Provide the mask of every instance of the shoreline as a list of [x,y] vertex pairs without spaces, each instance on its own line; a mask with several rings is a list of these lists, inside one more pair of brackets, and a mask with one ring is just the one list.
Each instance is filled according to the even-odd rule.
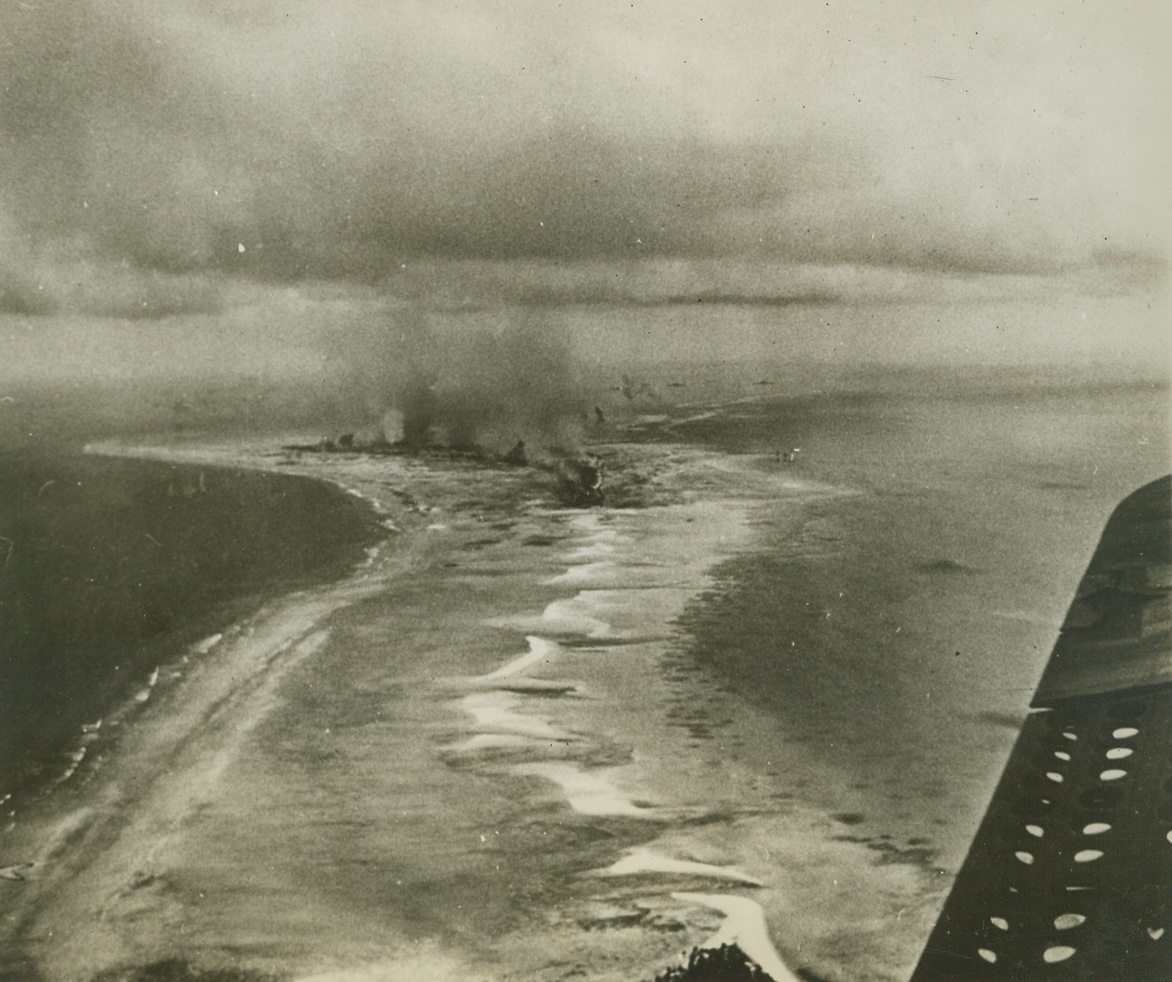
[[[239,978],[381,980],[407,964],[431,965],[439,978],[569,980],[576,970],[599,982],[649,981],[700,948],[735,940],[761,964],[791,966],[802,978],[864,977],[896,982],[929,928],[949,882],[923,849],[857,829],[853,810],[828,803],[815,778],[851,798],[867,798],[836,771],[811,767],[822,752],[789,738],[786,721],[740,695],[693,648],[687,611],[708,606],[736,557],[772,555],[777,535],[805,550],[807,531],[821,535],[821,514],[856,494],[780,467],[772,454],[729,454],[684,444],[614,444],[599,448],[643,489],[647,507],[563,508],[527,470],[339,452],[296,461],[256,439],[122,450],[206,465],[249,466],[329,481],[392,510],[397,547],[380,551],[329,592],[336,599],[265,656],[252,641],[322,598],[319,588],[279,600],[267,628],[246,629],[209,653],[222,670],[224,714],[195,730],[183,770],[168,771],[146,810],[156,818],[100,828],[126,846],[78,861],[86,893],[120,948],[79,944],[50,954],[53,978],[94,982],[97,963],[132,981],[172,950],[195,970],[235,972]],[[51,902],[28,923],[41,925],[33,947],[45,952],[47,927],[86,920],[86,908]],[[238,701],[229,698],[234,659],[255,668]],[[222,911],[207,910],[203,896],[223,898]],[[73,828],[72,844],[96,841]],[[215,734],[236,725],[240,739]]]
[[[79,741],[64,755],[71,763],[51,784],[35,786],[29,795],[5,802],[9,817],[1,839],[7,879],[23,894],[8,922],[0,951],[0,969],[38,978],[25,949],[41,949],[49,965],[118,963],[115,941],[92,929],[66,930],[69,924],[84,925],[94,914],[70,896],[91,883],[91,901],[114,888],[114,896],[132,889],[143,879],[143,858],[122,842],[166,844],[175,817],[197,812],[215,791],[216,782],[233,755],[233,745],[260,723],[276,699],[276,688],[288,670],[312,656],[330,634],[325,624],[333,613],[379,590],[381,582],[413,560],[407,549],[401,557],[388,556],[386,548],[400,530],[392,520],[393,506],[328,477],[311,473],[290,473],[251,458],[207,449],[192,456],[166,447],[109,442],[85,447],[85,455],[179,465],[191,474],[204,468],[230,473],[244,470],[323,485],[361,499],[383,531],[364,548],[364,556],[314,582],[292,582],[235,596],[186,626],[179,635],[215,628],[199,641],[183,643],[174,635],[152,639],[146,647],[159,650],[159,662],[140,687],[83,728]],[[65,948],[78,949],[72,957],[47,941],[72,934]],[[62,926],[57,930],[35,927],[47,915]],[[221,727],[214,740],[201,736],[204,729]],[[91,972],[77,973],[66,967],[67,977],[88,978]]]
[[1,665],[6,671],[3,785],[0,794],[23,800],[70,776],[103,739],[102,721],[146,700],[159,680],[160,666],[177,651],[251,614],[275,597],[342,577],[388,539],[375,514],[339,494],[338,488],[281,474],[212,466],[185,466],[147,455],[100,456],[73,453],[9,459],[0,478],[5,504],[4,529],[10,542],[0,594],[5,623]]
[[[953,859],[985,804],[983,786],[1019,723],[1014,714],[1073,571],[1085,566],[1075,531],[1101,527],[1098,511],[1130,473],[1126,466],[1100,476],[1075,434],[1043,456],[1032,436],[1052,436],[1052,406],[1024,417],[966,403],[901,421],[901,430],[877,441],[893,410],[884,403],[867,416],[742,419],[760,453],[726,452],[717,426],[710,447],[649,443],[607,446],[608,461],[631,462],[653,508],[555,509],[517,473],[348,461],[348,477],[401,507],[414,561],[389,577],[387,588],[330,612],[305,658],[286,652],[290,665],[271,696],[241,707],[265,710],[224,756],[211,794],[172,820],[172,833],[143,867],[87,890],[89,915],[129,947],[103,961],[126,982],[144,981],[166,955],[184,972],[223,970],[227,977],[383,982],[413,971],[440,979],[649,980],[721,931],[724,916],[695,897],[749,898],[762,909],[772,945],[802,978],[901,981],[913,968],[950,884]],[[978,422],[998,454],[957,461],[918,436],[969,433]],[[818,429],[802,466],[788,471],[774,458],[778,434],[794,425]],[[224,459],[280,466],[270,444],[252,440],[219,447]],[[1120,443],[1119,407],[1093,417],[1104,453]],[[60,959],[51,977],[97,982],[82,944],[73,975]],[[370,576],[404,551],[395,549],[371,561]],[[215,733],[196,735],[210,753]]]
[[[61,809],[27,868],[25,916],[16,933],[46,936],[47,925],[85,922],[85,905],[74,897],[108,895],[118,907],[135,895],[135,906],[163,874],[150,871],[151,861],[182,840],[186,823],[220,799],[224,775],[237,766],[238,744],[249,740],[281,706],[280,687],[319,656],[329,642],[337,616],[379,596],[413,569],[418,573],[434,564],[431,543],[450,532],[451,516],[439,505],[417,501],[405,508],[397,484],[422,475],[409,461],[387,473],[385,457],[374,471],[361,460],[340,463],[334,454],[324,465],[283,466],[279,472],[326,480],[369,502],[404,549],[374,552],[343,580],[269,601],[260,611],[181,657],[195,666],[187,677],[176,679],[168,675],[114,755],[83,783],[86,795],[99,790],[99,804],[74,810]],[[466,758],[454,773],[483,767],[500,772],[491,755],[513,752],[526,727],[549,736],[527,705],[516,712],[490,703],[468,711],[468,700],[478,692],[515,700],[581,686],[544,677],[560,637],[576,634],[585,625],[591,643],[618,643],[620,648],[659,643],[664,630],[598,629],[598,610],[573,611],[574,604],[614,585],[615,567],[604,559],[613,542],[586,527],[584,544],[569,554],[570,566],[542,579],[548,589],[569,597],[547,606],[539,621],[552,636],[474,679],[470,693],[443,712],[469,719],[464,743],[450,743],[439,759]],[[538,790],[548,786],[578,816],[606,821],[651,819],[649,831],[681,812],[634,802],[621,788],[630,759],[620,754],[617,786],[598,765],[597,750],[588,750],[577,765],[578,752],[547,762],[525,759],[505,768],[507,779]],[[694,945],[704,945],[706,937],[727,941],[738,920],[728,919],[722,932],[712,918],[713,902],[696,899],[715,882],[747,883],[719,872],[719,866],[669,859],[634,873],[636,882],[651,874],[665,880],[666,903],[708,910],[689,931]],[[81,966],[134,964],[133,949],[76,929],[75,940],[48,950],[34,943],[60,978],[88,978]],[[200,465],[276,469],[279,464],[241,449],[132,447],[101,444],[90,450]],[[661,587],[636,570],[644,599],[667,588],[673,608],[700,586],[683,586],[677,569]],[[516,631],[525,618],[513,614],[485,624],[489,632]],[[663,954],[648,961],[648,977],[674,960]],[[592,523],[594,511],[570,511],[568,523]],[[747,943],[761,955],[761,939],[750,932]],[[178,691],[183,690],[182,712],[176,714]],[[202,734],[223,725],[214,739]],[[143,842],[155,843],[143,858]],[[156,914],[167,921],[166,904]],[[581,725],[573,737],[582,745]],[[541,790],[536,801],[552,799]]]

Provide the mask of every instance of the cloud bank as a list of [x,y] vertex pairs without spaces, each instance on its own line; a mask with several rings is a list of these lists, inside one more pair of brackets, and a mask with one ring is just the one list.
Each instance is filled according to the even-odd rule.
[[1168,109],[1157,61],[1165,36],[1157,4],[1120,5],[1099,13],[1048,2],[975,5],[739,2],[552,5],[542,2],[187,0],[49,0],[0,9],[0,133],[6,149],[0,159],[0,308],[18,313],[72,310],[137,317],[218,309],[216,282],[226,274],[284,283],[313,279],[384,284],[413,262],[588,264],[669,262],[898,267],[969,274],[1042,274],[1133,258],[1149,265],[1161,254],[1168,213],[1158,169]]

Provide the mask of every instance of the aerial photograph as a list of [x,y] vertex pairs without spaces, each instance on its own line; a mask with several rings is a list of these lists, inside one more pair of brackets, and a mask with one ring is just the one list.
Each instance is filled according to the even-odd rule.
[[1164,982],[1172,978],[1172,74],[1172,10],[1159,0],[591,0],[8,0],[0,15],[0,981],[69,982]]

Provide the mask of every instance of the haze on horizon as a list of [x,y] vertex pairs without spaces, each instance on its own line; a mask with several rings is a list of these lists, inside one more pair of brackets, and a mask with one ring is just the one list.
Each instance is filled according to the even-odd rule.
[[[572,307],[733,302],[796,311],[786,342],[805,357],[848,344],[852,360],[889,357],[893,343],[946,358],[983,357],[971,333],[990,304],[1031,306],[1018,341],[996,341],[999,360],[1067,349],[1076,357],[1148,362],[1167,354],[1166,312],[1168,89],[1161,62],[1170,34],[1167,14],[1156,0],[1118,4],[869,2],[643,2],[578,4],[337,0],[48,0],[0,9],[0,135],[0,333],[10,350],[0,380],[87,376],[105,383],[162,372],[305,377],[336,356],[362,358],[400,323],[458,318],[500,325],[494,311],[537,309],[573,331]],[[910,333],[900,316],[866,312],[895,305],[947,304],[958,316],[928,317]],[[749,317],[731,317],[694,349],[736,350]],[[1090,309],[1113,320],[1064,330]],[[612,317],[611,342],[628,329]]]

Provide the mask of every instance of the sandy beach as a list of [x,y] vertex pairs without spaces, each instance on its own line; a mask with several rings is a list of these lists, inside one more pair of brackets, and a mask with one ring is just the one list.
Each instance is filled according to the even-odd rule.
[[[777,788],[722,760],[724,744],[738,742],[735,721],[721,718],[720,695],[671,665],[673,620],[702,588],[712,564],[747,544],[749,502],[704,498],[648,510],[558,510],[536,495],[520,507],[530,474],[478,472],[474,465],[438,468],[401,458],[266,458],[255,448],[227,446],[174,449],[105,446],[95,449],[210,465],[274,467],[340,483],[383,513],[389,537],[347,580],[292,595],[158,667],[153,689],[108,755],[99,755],[9,832],[6,852],[26,864],[8,931],[44,978],[77,979],[178,958],[195,966],[301,978],[405,978],[421,964],[430,977],[647,978],[706,939],[733,940],[784,979],[761,912],[778,904],[752,851],[778,822],[795,823]],[[660,467],[706,469],[700,456],[669,447]],[[679,755],[681,728],[704,752]]]
[[[30,0],[0,5],[0,979],[4,982],[676,982],[748,959],[776,982],[907,982],[978,832],[1107,517],[1125,496],[1171,471],[1167,5],[680,0],[671,4],[384,0]],[[994,945],[960,954],[982,972]]]
[[[734,941],[777,980],[904,980],[911,973],[1005,761],[1063,610],[1123,472],[1101,477],[1062,440],[1030,470],[1018,462],[1038,455],[1023,418],[1050,426],[1051,402],[997,417],[982,403],[876,404],[863,415],[851,396],[843,412],[745,403],[638,423],[639,442],[594,445],[607,464],[614,501],[591,509],[560,506],[546,470],[495,466],[457,457],[288,452],[279,437],[98,444],[92,451],[193,465],[264,469],[335,483],[374,508],[386,534],[343,579],[280,596],[153,666],[134,698],[79,739],[86,749],[61,783],[10,818],[4,837],[4,969],[14,978],[73,981],[201,978],[305,980],[649,980],[696,947]],[[992,452],[960,469],[922,434],[972,429],[975,418],[990,430]],[[818,428],[819,464],[795,469],[763,449],[781,438],[762,426]],[[670,440],[674,427],[718,425],[722,413],[759,444],[725,449]],[[1092,438],[1110,446],[1129,418],[1107,409]],[[887,468],[891,446],[921,455],[906,475]],[[872,419],[902,421],[878,444]]]

